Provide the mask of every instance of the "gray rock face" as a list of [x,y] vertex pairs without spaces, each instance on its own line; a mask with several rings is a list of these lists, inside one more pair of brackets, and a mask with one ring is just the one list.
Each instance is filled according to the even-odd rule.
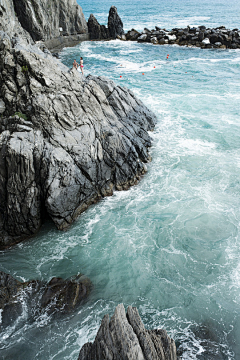
[[15,36],[19,36],[23,38],[28,42],[32,42],[32,39],[30,35],[24,30],[19,22],[17,17],[15,13],[14,5],[12,0],[0,0],[0,31],[6,32],[9,37],[11,38]]
[[165,330],[146,330],[143,324],[136,308],[129,306],[126,314],[123,304],[121,304],[116,307],[115,312],[110,321],[108,315],[105,315],[103,319],[94,342],[92,343],[86,343],[81,349],[78,360],[150,360],[177,360],[176,349],[175,343],[167,334]]
[[[87,32],[87,24],[83,14],[82,9],[76,2],[76,0],[60,0],[56,1],[40,0],[13,0],[16,14],[23,28],[29,32],[34,41],[43,40],[47,40],[59,36],[60,34],[65,35],[82,34]],[[58,29],[62,28],[62,32]]]
[[10,39],[3,34],[0,41],[0,81],[3,85],[0,89],[0,97],[3,111],[0,121],[0,248],[4,248],[36,233],[46,215],[50,216],[59,229],[66,229],[80,213],[90,205],[104,196],[111,195],[114,189],[123,190],[136,183],[146,170],[145,162],[149,160],[148,147],[152,144],[148,131],[154,129],[155,117],[132,92],[103,77],[82,77],[76,69],[71,71],[48,53],[40,51],[36,46],[25,45],[25,42],[15,40],[13,49]]
[[121,37],[122,34],[124,34],[122,21],[117,12],[117,8],[115,6],[111,6],[109,13],[108,22],[108,24],[109,34],[111,38],[116,39],[118,35],[119,36]]
[[88,25],[89,38],[93,40],[98,40],[109,39],[110,35],[109,36],[109,31],[104,25],[100,25],[97,20],[94,16],[95,15],[91,14],[88,20],[87,26]]

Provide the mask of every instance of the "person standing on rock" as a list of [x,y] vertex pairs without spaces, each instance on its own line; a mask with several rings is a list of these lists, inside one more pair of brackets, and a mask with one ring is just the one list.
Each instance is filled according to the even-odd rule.
[[75,67],[76,71],[79,65],[76,61],[76,59],[74,59],[73,66],[74,69]]
[[80,66],[82,74],[83,75],[84,75],[83,70],[83,59],[84,58],[80,57]]

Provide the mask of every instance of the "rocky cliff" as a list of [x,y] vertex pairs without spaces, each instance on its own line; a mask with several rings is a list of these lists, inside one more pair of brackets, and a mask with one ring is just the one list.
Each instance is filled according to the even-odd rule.
[[143,324],[136,308],[129,306],[126,314],[123,304],[121,304],[116,307],[115,312],[110,321],[108,315],[105,315],[103,319],[94,342],[92,343],[86,343],[81,349],[78,360],[151,360],[177,360],[176,348],[175,343],[167,334],[165,330],[160,329],[156,330],[146,330]]
[[[28,31],[34,41],[41,40],[47,40],[62,35],[69,35],[87,33],[87,24],[83,14],[82,9],[76,2],[76,0],[60,0],[56,1],[50,0],[13,0],[14,8],[17,17],[23,28]],[[62,31],[59,31],[61,27]]]
[[[66,229],[81,212],[94,202],[107,195],[111,195],[114,189],[123,190],[136,183],[146,170],[145,163],[149,160],[148,151],[151,141],[148,131],[154,128],[155,117],[132,92],[103,77],[83,77],[75,70],[71,71],[57,60],[47,51],[43,52],[24,38],[11,37],[11,32],[0,33],[0,108],[0,248],[7,247],[36,233],[45,217],[49,215],[59,229]],[[12,6],[7,7],[12,11]]]

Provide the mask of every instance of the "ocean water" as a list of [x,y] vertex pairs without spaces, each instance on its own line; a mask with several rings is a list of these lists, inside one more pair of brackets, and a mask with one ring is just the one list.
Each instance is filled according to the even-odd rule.
[[[60,55],[63,62],[71,67],[74,58],[83,57],[85,74],[102,75],[109,77],[118,84],[130,88],[159,117],[156,129],[152,132],[153,144],[151,150],[152,162],[148,164],[148,171],[139,184],[124,192],[115,192],[113,196],[102,200],[82,214],[68,232],[58,232],[50,222],[45,224],[37,237],[0,253],[0,269],[22,280],[36,279],[49,280],[54,276],[66,278],[81,272],[90,278],[93,284],[93,289],[87,302],[71,315],[51,319],[47,314],[31,319],[31,310],[26,308],[22,317],[4,331],[0,347],[0,359],[76,360],[80,349],[85,342],[94,340],[102,318],[107,313],[112,314],[117,304],[137,306],[146,328],[164,328],[175,340],[183,359],[240,360],[240,121],[240,50],[217,50],[170,46],[160,46],[117,41],[103,42],[84,42],[73,48],[64,48]],[[126,31],[133,27],[140,30],[146,26],[152,28],[156,25],[170,29],[176,26],[196,25],[238,27],[239,1],[226,2],[222,1],[153,1],[115,1]],[[86,1],[80,2],[87,19],[92,11],[102,24],[107,23],[107,15],[112,2]]]

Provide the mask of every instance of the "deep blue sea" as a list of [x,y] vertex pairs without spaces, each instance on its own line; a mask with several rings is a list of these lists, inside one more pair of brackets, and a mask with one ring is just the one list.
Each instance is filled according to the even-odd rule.
[[[83,57],[85,74],[102,75],[109,77],[118,84],[130,88],[157,115],[158,123],[152,135],[153,143],[151,150],[152,162],[148,164],[148,172],[138,185],[125,192],[117,192],[88,209],[75,223],[68,232],[58,232],[51,223],[45,224],[37,237],[0,254],[0,269],[11,274],[21,280],[37,279],[50,280],[54,275],[67,278],[80,272],[91,278],[94,287],[88,301],[76,313],[56,320],[44,314],[30,323],[27,308],[21,319],[5,331],[1,344],[0,359],[76,360],[81,347],[85,342],[94,340],[102,318],[108,312],[111,316],[118,303],[137,306],[146,328],[164,328],[173,337],[182,353],[182,359],[227,360],[240,360],[240,50],[219,50],[172,46],[168,45],[158,46],[116,40],[105,42],[89,41],[72,48],[63,49],[60,55],[63,62],[71,67],[74,58]],[[114,1],[79,1],[87,20],[92,12],[101,24],[106,24],[110,6],[115,5],[123,21],[125,30],[160,27],[167,28],[203,25],[213,27],[224,25],[230,28],[239,27],[239,1],[210,0]]]

